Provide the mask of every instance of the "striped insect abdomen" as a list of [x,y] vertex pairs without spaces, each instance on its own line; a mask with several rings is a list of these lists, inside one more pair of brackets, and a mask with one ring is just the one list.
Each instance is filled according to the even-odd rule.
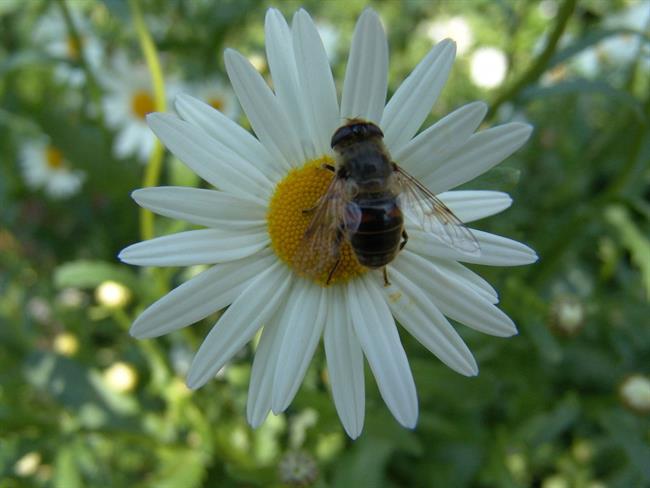
[[361,212],[361,220],[358,228],[349,235],[350,243],[360,264],[370,268],[380,268],[392,261],[398,253],[401,240],[403,225],[403,215],[397,204],[396,199],[390,192],[386,192],[385,196],[367,198],[360,194],[354,199]]

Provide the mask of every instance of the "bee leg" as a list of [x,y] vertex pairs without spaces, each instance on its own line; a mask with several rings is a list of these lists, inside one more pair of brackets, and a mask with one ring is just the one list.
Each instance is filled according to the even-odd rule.
[[404,230],[402,230],[402,232],[401,236],[403,239],[401,243],[400,242],[399,250],[401,251],[405,246],[408,241],[408,235],[406,231]]
[[326,281],[326,285],[329,285],[334,274],[341,260],[340,256],[339,256],[330,271],[328,275],[328,277]]
[[332,172],[336,172],[336,170],[335,166],[328,164],[324,164],[320,166],[322,167],[320,168],[328,170]]
[[343,238],[344,234],[343,227],[339,226],[336,233],[335,240],[335,246],[337,250],[336,257],[337,255],[336,261],[330,271],[328,277],[326,281],[326,285],[329,285],[332,278],[341,260],[340,252],[339,247]]
[[387,267],[385,266],[384,265],[383,270],[384,286],[387,287],[391,285],[390,281],[388,279],[387,271]]

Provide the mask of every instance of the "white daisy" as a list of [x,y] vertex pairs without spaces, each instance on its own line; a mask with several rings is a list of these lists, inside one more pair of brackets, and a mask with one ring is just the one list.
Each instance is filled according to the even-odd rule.
[[[117,132],[114,140],[113,151],[116,156],[120,158],[135,156],[142,162],[146,162],[155,144],[155,136],[149,129],[146,122],[146,116],[155,110],[154,96],[150,74],[145,65],[132,63],[122,52],[114,57],[111,70],[103,74],[102,84],[106,87],[106,92],[102,101],[107,124]],[[173,81],[166,80],[166,94],[170,99],[178,90]]]
[[216,77],[209,80],[195,84],[189,87],[192,93],[195,93],[197,98],[218,110],[230,119],[235,120],[238,116],[240,111],[236,97],[230,86],[226,85],[222,79]]
[[80,64],[80,56],[83,52],[84,60],[94,72],[102,66],[104,58],[103,45],[93,31],[92,25],[80,10],[73,8],[69,9],[71,17],[79,38],[79,43],[71,36],[61,12],[57,9],[51,8],[43,14],[34,30],[33,38],[36,43],[42,46],[46,53],[60,61],[56,66],[54,73],[56,79],[63,83],[79,86],[85,82],[85,73]]
[[489,89],[497,87],[503,82],[506,76],[508,68],[506,54],[501,50],[494,47],[482,47],[473,52],[470,61],[470,77],[476,86]]
[[230,49],[224,54],[228,76],[257,137],[210,107],[184,94],[175,102],[179,116],[156,113],[147,118],[152,129],[175,155],[219,190],[172,187],[144,188],[132,194],[137,203],[159,214],[208,227],[153,239],[127,247],[119,256],[124,262],[145,266],[189,266],[201,263],[216,264],[151,305],[136,320],[130,332],[140,338],[159,336],[185,326],[227,306],[195,356],[187,380],[192,389],[204,385],[263,327],[252,370],[246,416],[253,427],[259,426],[270,412],[281,413],[294,398],[322,334],[334,402],[346,432],[355,439],[361,432],[364,419],[364,355],[388,407],[400,424],[413,428],[418,416],[416,389],[394,319],[446,364],[463,375],[476,375],[478,370],[473,356],[446,317],[491,335],[508,336],[517,333],[514,323],[496,307],[497,293],[488,283],[458,261],[494,265],[520,265],[536,261],[536,253],[521,243],[477,230],[473,231],[482,253],[469,256],[442,243],[436,236],[407,223],[410,241],[387,269],[392,285],[385,287],[380,272],[364,269],[353,259],[347,243],[342,250],[343,258],[330,284],[305,278],[290,262],[311,218],[302,211],[313,206],[332,178],[321,163],[335,164],[329,139],[347,117],[361,117],[380,125],[393,158],[435,192],[466,223],[503,211],[512,202],[507,194],[490,191],[447,191],[490,169],[521,146],[532,132],[530,126],[514,122],[473,134],[487,111],[480,101],[463,106],[416,136],[449,75],[455,53],[455,44],[448,40],[435,45],[385,105],[388,64],[388,43],[377,14],[368,8],[361,16],[355,29],[339,105],[330,66],[316,27],[304,9],[297,12],[290,27],[278,10],[270,9],[266,18],[267,57],[275,92],[243,56]]
[[45,138],[40,138],[26,143],[20,148],[20,162],[23,175],[28,186],[33,189],[44,189],[45,193],[52,198],[59,199],[70,197],[78,192],[85,178],[85,172],[72,169],[70,163],[65,157],[61,150],[54,146]]
[[457,53],[460,57],[467,52],[474,42],[474,36],[471,27],[465,18],[461,16],[455,16],[448,19],[431,22],[426,25],[426,35],[435,42],[441,41],[449,37],[456,42]]

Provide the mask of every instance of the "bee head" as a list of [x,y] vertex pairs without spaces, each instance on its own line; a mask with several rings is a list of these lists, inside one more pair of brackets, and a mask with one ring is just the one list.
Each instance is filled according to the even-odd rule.
[[342,143],[347,144],[376,137],[383,138],[383,133],[378,126],[371,122],[359,119],[348,119],[348,123],[345,125],[337,129],[331,139],[331,147],[334,148]]

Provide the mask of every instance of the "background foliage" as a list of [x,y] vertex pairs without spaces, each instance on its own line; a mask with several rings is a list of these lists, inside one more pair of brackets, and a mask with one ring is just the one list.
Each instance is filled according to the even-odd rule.
[[[403,430],[388,413],[369,374],[365,433],[354,443],[344,435],[329,395],[323,353],[318,351],[302,389],[288,411],[254,431],[245,423],[244,412],[252,351],[250,347],[214,381],[195,393],[184,388],[184,377],[189,360],[216,317],[161,339],[137,341],[128,335],[129,324],[143,308],[196,270],[142,270],[119,264],[114,256],[126,245],[139,240],[139,212],[128,194],[142,184],[144,166],[133,157],[117,157],[112,149],[118,130],[106,124],[105,84],[112,57],[124,52],[135,65],[144,61],[133,22],[133,8],[139,6],[159,52],[164,76],[192,82],[224,78],[222,51],[228,45],[250,56],[264,55],[263,22],[267,2],[255,0],[175,1],[0,1],[0,486],[115,487],[283,486],[292,477],[316,486],[470,486],[617,487],[650,486],[650,423],[647,411],[630,408],[619,393],[622,382],[632,374],[650,374],[650,171],[649,2],[617,1],[375,1],[390,38],[392,92],[431,45],[430,22],[462,17],[474,38],[459,59],[429,122],[467,102],[482,98],[492,105],[487,124],[526,119],[536,127],[530,143],[499,167],[467,187],[503,189],[515,198],[513,209],[481,223],[481,228],[526,242],[540,253],[539,263],[519,269],[479,269],[501,293],[501,307],[518,323],[520,335],[506,341],[461,330],[481,366],[480,376],[468,379],[451,372],[407,335],[402,335],[418,388],[421,415],[416,430]],[[21,146],[45,133],[73,167],[86,173],[80,191],[66,199],[55,199],[25,183],[21,163]],[[353,25],[366,1],[301,2],[333,35],[332,61],[341,82]],[[63,23],[69,36],[81,21],[102,44],[103,62],[56,57],[34,33],[46,17]],[[502,49],[510,68],[500,86],[485,88],[471,76],[472,52],[483,45]],[[167,154],[160,181],[164,184],[201,184]],[[122,302],[107,301],[97,289],[104,281],[119,283]],[[155,221],[157,236],[180,230],[180,223],[160,218]],[[60,67],[81,70],[81,84],[60,78]],[[275,2],[289,18],[299,2]]]

